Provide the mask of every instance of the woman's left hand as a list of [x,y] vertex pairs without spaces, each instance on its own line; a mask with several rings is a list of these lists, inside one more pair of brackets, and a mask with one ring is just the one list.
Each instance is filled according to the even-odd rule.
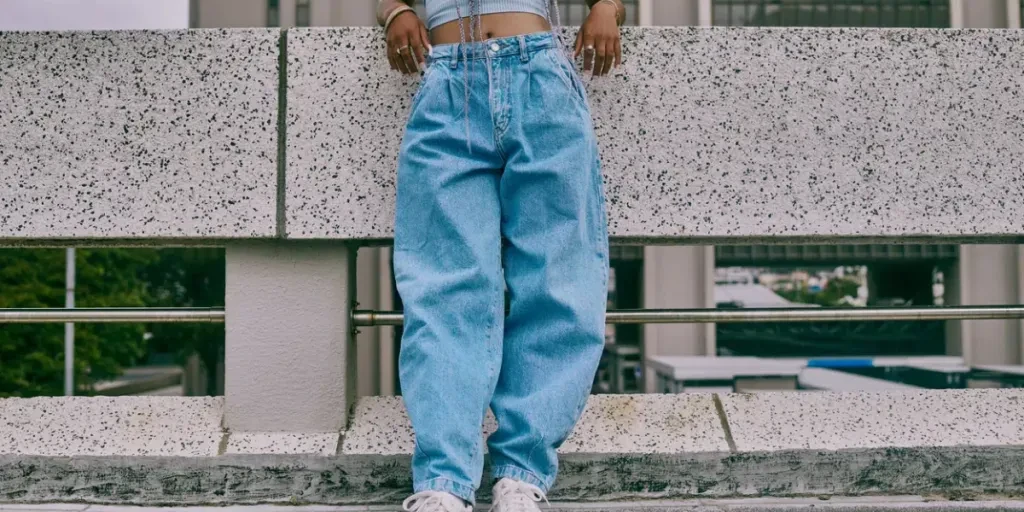
[[582,52],[584,59],[584,71],[592,70],[595,76],[607,75],[614,67],[621,65],[621,43],[618,22],[618,7],[611,2],[602,1],[594,5],[579,32],[576,40],[574,58],[578,58]]

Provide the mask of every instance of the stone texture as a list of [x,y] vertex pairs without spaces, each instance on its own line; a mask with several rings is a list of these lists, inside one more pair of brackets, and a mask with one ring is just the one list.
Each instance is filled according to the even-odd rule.
[[14,454],[23,456],[215,456],[223,434],[221,426],[223,398],[131,397],[58,398],[0,399],[0,454]]
[[0,177],[0,239],[269,237],[275,235],[277,188],[278,30],[232,30],[123,32],[0,33]]
[[[415,447],[413,429],[401,397],[391,396],[363,397],[357,401],[349,428],[346,432],[341,451],[345,455],[411,455]],[[496,422],[489,410],[482,426],[482,434],[485,438],[496,429]]]
[[[995,512],[1024,510],[1024,502],[1014,501],[950,502],[925,500],[919,497],[880,496],[864,499],[765,499],[668,501],[664,500],[612,502],[556,502],[545,506],[543,510],[551,512],[774,512],[833,510],[848,512],[902,512],[906,511],[973,512]],[[40,512],[47,510],[103,512],[282,512],[281,505],[259,505],[220,507],[150,507],[62,505],[28,505],[36,508],[11,508],[18,511]],[[291,512],[399,512],[403,509],[398,505],[345,506],[293,506],[286,509]],[[488,504],[480,504],[475,510],[482,512],[488,510]],[[0,504],[0,511],[8,510]]]
[[229,435],[225,454],[307,454],[328,456],[336,454],[340,435],[339,433],[251,432],[233,432]]
[[849,449],[974,446],[1024,446],[1024,390],[1003,389],[999,390],[928,390],[893,393],[779,393],[722,395],[721,399],[737,449],[741,452],[792,450],[844,450]]
[[675,395],[597,395],[590,398],[583,415],[574,432],[560,449],[560,453],[657,453],[662,454],[704,452],[727,452],[729,448],[711,395],[679,394]]
[[[669,454],[700,452],[727,452],[729,448],[711,397],[707,395],[592,395],[577,427],[560,449],[561,454]],[[356,406],[350,429],[346,432],[341,454],[412,455],[414,448],[413,430],[400,397],[372,397],[360,399]],[[492,415],[487,414],[482,431],[485,437],[495,430],[496,424]]]
[[[625,64],[613,77],[586,80],[602,150],[611,236],[631,240],[685,239],[722,242],[755,238],[909,237],[1022,238],[1024,226],[1024,117],[1019,106],[1024,100],[1024,33],[1009,31],[814,29],[785,30],[651,28],[624,30]],[[396,155],[415,83],[388,70],[383,58],[383,41],[375,30],[350,28],[289,31],[287,230],[290,237],[385,238],[392,236]]]

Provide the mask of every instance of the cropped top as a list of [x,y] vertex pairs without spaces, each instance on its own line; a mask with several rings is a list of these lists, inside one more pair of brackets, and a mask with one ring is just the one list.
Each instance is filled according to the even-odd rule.
[[470,6],[472,1],[475,8],[472,14],[488,14],[512,12],[522,12],[536,14],[548,18],[548,4],[550,0],[425,0],[427,29],[432,29],[449,22],[459,19],[460,10],[463,17],[470,16]]

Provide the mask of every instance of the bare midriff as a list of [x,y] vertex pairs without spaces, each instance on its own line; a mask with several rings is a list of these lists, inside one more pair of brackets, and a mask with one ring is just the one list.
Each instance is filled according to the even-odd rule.
[[[530,13],[496,13],[479,16],[479,24],[473,22],[467,17],[462,19],[462,25],[467,31],[472,24],[472,40],[478,41],[499,38],[510,37],[551,30],[550,24],[544,17]],[[456,20],[441,25],[430,31],[431,43],[435,45],[461,43],[460,22]]]

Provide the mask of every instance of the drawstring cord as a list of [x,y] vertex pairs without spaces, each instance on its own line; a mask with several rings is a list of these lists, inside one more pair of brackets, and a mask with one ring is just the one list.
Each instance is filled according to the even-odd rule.
[[[456,13],[458,17],[460,36],[460,45],[464,67],[463,77],[464,99],[464,119],[468,153],[472,154],[471,131],[469,112],[471,94],[470,93],[470,68],[472,61],[469,57],[469,43],[477,42],[473,30],[474,22],[482,43],[483,39],[482,10],[478,0],[469,0],[469,24],[468,31],[464,21],[461,5],[461,0],[456,0]],[[558,0],[545,0],[545,5],[547,17],[552,26],[552,34],[555,39],[557,47],[571,63],[571,54],[562,37],[562,30]],[[493,94],[493,82],[491,54],[483,49],[486,56],[489,86],[489,99]],[[576,73],[575,67],[570,65],[571,72]],[[478,47],[473,51],[481,51]],[[571,83],[567,83],[569,87],[573,87]]]

